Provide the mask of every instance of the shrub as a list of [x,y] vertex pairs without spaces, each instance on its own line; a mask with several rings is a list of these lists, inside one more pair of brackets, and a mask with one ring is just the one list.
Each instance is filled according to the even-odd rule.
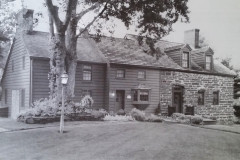
[[146,121],[153,122],[162,122],[162,118],[157,116],[153,114],[151,114],[151,115],[146,117]]
[[130,113],[130,114],[135,120],[140,121],[145,121],[146,120],[146,116],[144,111],[139,110],[135,108],[133,108]]
[[239,118],[240,118],[240,105],[237,104],[236,103],[233,107],[235,111],[234,110],[234,115]]
[[173,113],[172,116],[173,119],[178,120],[184,120],[186,116],[184,114],[180,113]]
[[161,107],[159,102],[157,109],[156,107],[155,111],[155,115],[159,115],[161,112]]
[[126,115],[125,111],[122,109],[120,109],[117,113],[117,115]]
[[191,123],[194,124],[201,124],[203,122],[203,118],[199,116],[192,116],[191,119]]
[[[26,110],[19,115],[18,117],[18,121],[25,121],[27,118],[32,117],[52,118],[56,119],[57,116],[58,118],[61,114],[61,102],[59,105],[55,105],[57,100],[53,99],[41,99],[36,101],[35,101],[30,109]],[[91,109],[91,107],[94,101],[91,97],[87,95],[88,96],[83,97],[81,101],[78,103],[76,103],[72,101],[65,102],[64,109],[64,113],[72,119],[76,116],[82,115],[88,115],[88,118],[98,119],[102,119],[107,113],[104,109],[96,110]]]
[[131,117],[133,116],[121,115],[117,115],[113,116],[111,115],[107,115],[102,119],[105,121],[133,121],[135,120]]

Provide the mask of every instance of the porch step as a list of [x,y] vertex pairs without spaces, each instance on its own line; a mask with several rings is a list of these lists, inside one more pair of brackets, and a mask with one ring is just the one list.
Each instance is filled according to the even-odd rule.
[[209,119],[205,119],[204,117],[203,121],[203,125],[214,125],[218,122],[215,120]]

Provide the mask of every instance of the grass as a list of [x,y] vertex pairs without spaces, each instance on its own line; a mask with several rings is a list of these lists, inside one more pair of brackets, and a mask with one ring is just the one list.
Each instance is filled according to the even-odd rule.
[[224,160],[229,159],[234,160],[238,160],[240,155],[240,150],[239,146],[240,142],[240,138],[239,134],[230,133],[213,130],[208,130],[200,128],[183,125],[169,125],[158,123],[144,123],[132,122],[128,123],[124,122],[110,123],[105,122],[99,123],[94,122],[83,125],[66,126],[67,133],[61,135],[57,132],[59,128],[55,127],[8,133],[1,133],[0,140],[0,159],[6,159],[10,160],[21,159],[39,159],[50,160],[54,159],[63,160],[67,159],[70,160],[82,159],[101,160],[146,160],[144,159],[155,160],[163,159],[166,160],[174,160],[172,159],[183,160],[189,159],[196,160],[214,160],[212,159]]

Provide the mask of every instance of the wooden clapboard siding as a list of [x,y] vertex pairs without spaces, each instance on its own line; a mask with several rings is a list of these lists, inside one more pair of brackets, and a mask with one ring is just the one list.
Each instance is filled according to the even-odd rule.
[[79,62],[77,66],[76,77],[75,90],[75,94],[74,101],[78,102],[81,98],[83,89],[84,90],[90,90],[92,93],[92,97],[94,101],[93,107],[96,108],[103,108],[108,109],[106,108],[105,97],[105,93],[107,89],[106,86],[106,65],[104,64],[94,64],[88,63],[87,64],[92,66],[92,80],[90,81],[84,81],[83,78],[83,65],[85,65],[86,63],[81,63]]
[[[132,108],[136,107],[132,104],[132,98],[131,99],[127,99],[127,95],[131,95],[132,96],[132,89],[136,87],[140,84],[143,84],[151,88],[149,98],[150,96],[150,103],[148,107],[145,110],[146,113],[154,113],[154,112],[158,105],[159,101],[159,72],[158,70],[148,69],[133,67],[115,66],[111,66],[110,71],[109,69],[110,85],[109,89],[111,93],[112,91],[116,93],[116,90],[124,90],[125,92],[125,110],[126,112],[130,112]],[[109,110],[112,111],[117,112],[115,107],[116,97],[110,97],[109,100]],[[125,71],[125,78],[123,79],[117,79],[116,77],[116,73],[117,69],[124,69]],[[146,75],[146,79],[145,80],[141,80],[137,78],[137,72],[141,70],[145,71]]]
[[169,57],[173,59],[174,61],[175,62],[179,65],[181,66],[182,64],[181,57],[182,59],[182,53],[180,49],[176,50],[169,51],[166,53]]
[[39,59],[32,59],[32,102],[33,102],[42,98],[48,98],[49,96],[49,90],[50,92],[49,85],[48,74],[50,70],[50,68],[49,59],[41,59],[37,58]]
[[[77,65],[76,75],[75,88],[75,94],[74,101],[79,102],[81,99],[82,94],[82,90],[91,90],[93,99],[94,99],[94,103],[93,107],[98,108],[106,107],[105,106],[105,87],[106,75],[105,77],[106,71],[106,66],[101,64],[93,64],[87,63],[92,66],[92,81],[88,82],[87,81],[83,81],[83,64],[79,62]],[[50,68],[48,59],[33,59],[32,64],[33,68],[32,69],[32,97],[33,101],[35,101],[41,98],[45,98],[49,97],[49,89],[48,85],[49,83],[48,78],[49,68]]]
[[[12,45],[12,46],[7,62],[4,73],[2,82],[3,90],[3,94],[2,98],[3,102],[3,106],[6,106],[11,108],[12,102],[12,98],[11,94],[12,90],[24,90],[25,95],[24,96],[24,103],[22,102],[19,104],[23,104],[26,106],[20,106],[20,109],[24,109],[29,107],[30,91],[29,87],[30,85],[30,59],[28,55],[27,51],[25,47],[21,36],[17,34]],[[7,90],[7,95],[5,95],[5,90]],[[25,65],[23,69],[23,64],[25,61]],[[23,60],[23,57],[25,57],[25,60]],[[14,65],[14,68],[12,68],[12,65]],[[5,101],[5,100],[7,100],[7,105]],[[9,109],[10,113],[11,109]],[[21,96],[20,99],[22,99]],[[7,96],[6,98],[4,97]]]
[[198,53],[193,53],[192,58],[194,61],[195,62],[200,66],[200,67],[205,68],[205,54],[202,52]]

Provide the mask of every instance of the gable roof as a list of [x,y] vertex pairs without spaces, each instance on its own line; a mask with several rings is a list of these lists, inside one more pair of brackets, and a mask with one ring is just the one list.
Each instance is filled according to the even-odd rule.
[[[160,58],[157,61],[156,57],[153,57],[147,54],[147,50],[149,50],[149,47],[145,45],[140,46],[135,39],[127,39],[107,37],[102,37],[100,42],[96,43],[92,38],[83,36],[79,38],[77,44],[77,56],[79,61],[91,62],[100,63],[107,63],[124,64],[140,66],[147,66],[157,68],[175,69],[185,71],[190,69],[185,69],[180,66],[165,54],[161,54]],[[30,57],[40,57],[49,58],[49,53],[50,49],[49,44],[49,33],[43,32],[35,31],[30,34],[24,33],[22,37],[25,46],[28,53]],[[214,72],[209,72],[204,70],[196,63],[192,59],[192,67],[189,71],[194,70],[201,71],[198,73],[215,73],[227,75],[232,76],[236,76],[235,72],[232,71],[218,62],[214,63]],[[162,40],[159,40],[154,46],[161,51],[158,52],[164,53],[165,49],[168,48],[188,47],[187,44],[171,42]],[[211,47],[207,47],[196,50],[199,51],[207,51]]]
[[196,53],[205,53],[209,51],[210,52],[213,54],[215,52],[210,48],[212,47],[206,46],[199,48],[193,50],[192,52],[193,54]]
[[113,38],[109,37],[102,37],[100,42],[96,43],[96,44],[103,54],[108,60],[111,63],[123,64],[136,65],[147,66],[156,67],[173,68],[178,69],[182,69],[182,67],[181,67],[170,58],[166,55],[161,56],[158,61],[156,58],[149,55],[144,52],[145,48],[144,46],[140,46],[137,41],[130,39]]
[[[49,41],[49,33],[43,32],[35,31],[30,34],[23,34],[23,38],[25,46],[28,52],[30,57],[41,57],[48,58],[50,57],[49,52],[50,52]],[[77,56],[79,61],[93,62],[100,63],[106,63],[106,62],[105,58],[101,55],[100,51],[90,42],[91,40],[92,39],[84,38],[80,38],[77,43]]]

